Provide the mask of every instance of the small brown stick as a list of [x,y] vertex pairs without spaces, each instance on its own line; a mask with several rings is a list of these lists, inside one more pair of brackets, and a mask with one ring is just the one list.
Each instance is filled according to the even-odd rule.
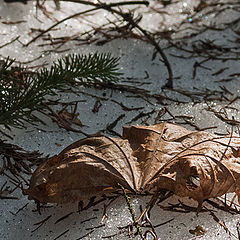
[[63,220],[67,218],[75,212],[71,212],[69,213],[55,221],[54,225],[55,224],[56,224]]
[[105,219],[106,217],[107,219],[107,215],[106,210],[107,206],[105,203],[104,206],[102,218],[100,222],[100,224],[104,224],[103,223]]
[[169,220],[159,224],[155,225],[154,224],[154,228],[156,228],[164,225],[168,223],[169,223],[175,219],[173,218]]
[[222,161],[225,156],[226,158],[226,153],[229,147],[230,147],[231,139],[232,141],[233,131],[233,126],[232,126],[229,140],[227,145],[219,161]]
[[4,44],[0,46],[0,48],[2,48],[14,42],[19,39],[20,36],[17,36],[17,37],[11,40],[11,41]]
[[101,237],[104,239],[111,238],[112,238],[123,233],[124,231],[124,229],[122,229],[120,230],[116,233],[106,236]]
[[195,62],[193,68],[193,74],[192,78],[195,79],[196,75],[197,67],[200,67],[207,70],[212,70],[210,68],[203,66],[202,67],[202,63],[209,61],[211,59],[204,59],[203,61],[199,62]]
[[169,88],[173,88],[173,74],[171,66],[165,54],[159,45],[153,37],[145,30],[136,23],[131,15],[132,14],[129,14],[123,13],[117,10],[113,9],[111,5],[104,4],[103,3],[102,8],[111,12],[115,13],[120,16],[127,22],[132,25],[132,26],[140,31],[156,49],[162,58],[165,65],[166,65],[168,72],[168,80],[164,87]]
[[94,230],[105,226],[105,224],[101,224],[99,225],[94,227],[86,228],[86,230]]
[[[9,175],[7,173],[4,172],[3,175],[4,175],[9,178],[10,180],[12,180],[12,183],[21,184],[22,182],[20,181],[20,179],[19,179],[15,176],[14,177],[16,178],[15,180],[14,178]],[[17,179],[17,180],[16,180]]]
[[69,229],[68,229],[62,233],[52,240],[57,240],[58,239],[69,231]]
[[8,25],[13,25],[23,23],[27,21],[24,20],[20,20],[16,21],[2,21],[1,23]]
[[[21,175],[17,172],[15,172],[14,176],[16,177],[17,176],[23,180],[27,186],[29,185],[29,181],[27,180]],[[12,174],[13,174],[13,173],[12,172]]]
[[240,240],[240,222],[237,222],[236,226],[238,235],[238,240]]
[[149,232],[152,236],[154,240],[158,240],[156,233],[155,233],[151,230],[146,230],[145,234],[144,232],[144,236],[146,239]]
[[[148,6],[149,4],[149,2],[147,1],[123,1],[125,2],[110,3],[109,5],[112,7],[117,7],[125,5],[140,5],[140,4]],[[102,4],[99,4],[95,3],[82,0],[60,0],[62,1],[73,2],[82,4],[86,5],[97,6]]]
[[102,224],[106,217],[107,219],[108,216],[106,212],[108,206],[109,208],[109,205],[113,203],[119,196],[116,196],[112,197],[112,198],[106,205],[104,202],[104,209],[102,218],[100,222],[100,224]]
[[121,137],[121,135],[114,131],[113,128],[117,125],[119,121],[125,117],[125,114],[121,114],[118,118],[111,123],[107,125],[106,130],[110,132],[115,134],[116,135]]
[[217,203],[209,199],[205,200],[206,202],[216,208],[229,213],[233,215],[234,214],[238,214],[240,213],[239,210],[236,209],[231,206],[223,204],[225,203],[221,201],[223,200],[221,200],[217,198],[217,200],[221,202],[224,206],[221,206]]
[[[151,233],[153,237],[155,237],[156,240],[158,239],[157,234],[153,225],[148,215],[148,210],[145,214],[146,219],[150,226],[152,230],[148,230],[148,231],[152,231],[149,233]],[[147,233],[147,231],[146,231],[144,235],[146,239]]]
[[225,223],[218,218],[213,211],[210,211],[210,214],[217,223],[222,227],[223,227],[226,232],[227,233],[231,236],[235,237],[236,238],[238,237],[230,231],[227,227]]
[[22,207],[18,209],[15,213],[11,212],[9,213],[11,213],[15,216],[26,207],[27,207],[29,203],[26,204]]
[[106,98],[92,94],[84,92],[85,91],[77,90],[77,91],[73,89],[67,89],[62,91],[66,93],[67,92],[68,92],[76,94],[77,96],[81,96],[82,94],[88,96],[90,96],[97,99],[105,101],[109,99],[107,98]]
[[209,111],[213,113],[214,113],[215,116],[224,122],[230,125],[240,125],[240,121],[234,120],[235,119],[230,119],[226,117],[222,116],[222,113],[216,111],[210,108],[206,110],[208,110]]
[[166,113],[167,112],[165,107],[163,108],[161,108],[158,112],[156,118],[155,116],[154,122],[155,124],[161,122],[161,119]]
[[224,86],[218,86],[227,94],[229,94],[233,96],[234,94],[228,89]]
[[160,205],[159,205],[161,208],[167,211],[177,212],[186,213],[193,212],[197,212],[197,216],[199,212],[208,212],[208,210],[201,208],[201,205],[196,208],[196,207],[189,206],[183,203],[179,200],[179,203],[175,204],[173,204],[169,203],[170,206],[165,206],[167,207]]
[[89,201],[87,205],[84,207],[82,207],[76,212],[81,213],[79,212],[84,211],[90,208],[90,207],[95,206],[100,203],[106,200],[106,198],[104,197],[96,201],[95,202],[95,197],[92,197]]
[[[234,206],[234,202],[237,196],[236,192],[232,199],[230,203],[230,207],[232,207],[233,204]],[[225,193],[225,195],[226,195],[226,194]],[[227,204],[226,203],[226,205],[227,205]]]
[[93,230],[91,230],[91,231],[87,233],[79,238],[75,239],[77,240],[80,240],[86,237],[95,231]]
[[128,122],[126,123],[128,124],[132,123],[136,121],[141,118],[148,116],[151,116],[154,112],[156,110],[152,109],[154,110],[144,113],[145,112],[141,112],[136,116]]
[[120,107],[121,105],[122,110],[127,111],[133,111],[134,109],[134,111],[143,109],[145,107],[134,107],[130,108],[126,106],[121,102],[120,103],[117,101],[113,99],[111,99],[111,101],[119,105]]
[[92,110],[93,113],[97,113],[102,105],[101,101],[99,100],[101,99],[97,99]]
[[153,195],[151,199],[144,210],[142,212],[138,218],[137,218],[136,222],[139,223],[142,219],[143,217],[156,202],[160,194],[158,191],[157,193]]
[[62,118],[61,117],[60,115],[53,111],[54,110],[50,108],[47,104],[43,103],[44,106],[48,109],[51,114],[48,114],[42,111],[39,111],[49,117],[55,122],[57,123],[59,127],[66,129],[68,131],[77,132],[82,134],[87,137],[91,136],[90,135],[86,133],[79,129],[75,129],[70,126],[71,123]]
[[219,70],[218,71],[213,73],[212,76],[216,76],[222,73],[226,70],[230,68],[228,67],[224,67],[226,68],[223,68]]
[[40,225],[38,227],[31,231],[32,233],[36,231],[38,229],[50,218],[51,218],[52,215],[50,215],[41,221],[34,224],[35,225]]
[[100,9],[100,7],[96,7],[94,8],[80,12],[76,13],[61,20],[51,26],[45,30],[41,31],[42,32],[27,43],[23,45],[26,47],[28,46],[35,41],[40,37],[46,33],[51,30],[58,25],[64,22],[65,21],[70,19],[81,15],[84,14]]
[[16,197],[12,196],[8,196],[10,192],[9,189],[8,185],[6,188],[7,182],[6,180],[5,183],[1,186],[0,193],[0,199],[19,199]]
[[12,140],[15,139],[13,137],[1,130],[0,129],[0,133],[7,137],[8,138]]
[[92,217],[87,219],[86,219],[80,222],[82,224],[86,222],[90,221],[94,219],[97,219],[97,217]]
[[203,131],[211,129],[214,129],[218,127],[216,126],[210,126],[208,127],[204,127],[199,129],[199,131]]

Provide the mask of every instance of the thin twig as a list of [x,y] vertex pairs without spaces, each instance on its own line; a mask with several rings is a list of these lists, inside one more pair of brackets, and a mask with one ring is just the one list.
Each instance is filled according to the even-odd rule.
[[[94,8],[76,13],[61,20],[51,26],[45,30],[41,31],[41,33],[35,37],[26,44],[24,46],[26,47],[30,45],[31,43],[35,41],[40,37],[60,24],[70,19],[84,14],[98,10],[102,8],[103,8],[103,4],[100,4],[86,1],[76,0],[77,1],[72,0],[72,2],[76,2],[82,4],[92,6],[94,6]],[[135,4],[141,4],[148,5],[148,2],[146,1],[130,1],[128,2],[123,2],[108,4],[109,7],[115,7],[124,5]]]

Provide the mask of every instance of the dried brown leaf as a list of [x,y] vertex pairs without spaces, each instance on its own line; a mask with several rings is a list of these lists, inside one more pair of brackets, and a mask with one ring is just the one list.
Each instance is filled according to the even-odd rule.
[[59,154],[52,157],[39,167],[32,176],[30,184],[30,188],[24,191],[29,196],[43,203],[52,202],[60,203],[77,201],[91,198],[91,197],[118,190],[122,186],[130,191],[134,193],[141,193],[145,191],[155,193],[163,189],[169,190],[182,197],[190,197],[199,202],[199,208],[205,199],[220,196],[228,192],[235,192],[239,195],[240,178],[239,149],[240,138],[236,136],[229,136],[221,137],[202,131],[190,131],[178,125],[166,123],[162,123],[151,126],[136,126],[124,127],[122,139],[118,138],[110,138],[105,136],[85,138],[70,145]]
[[91,198],[91,197],[113,191],[119,188],[119,184],[131,191],[135,193],[136,185],[140,175],[135,164],[136,160],[131,154],[130,146],[127,140],[109,138],[107,137],[91,137],[75,142],[62,151],[59,155],[55,155],[39,167],[34,173],[31,179],[30,188],[24,192],[37,200],[44,203],[50,202],[57,203],[73,202]]

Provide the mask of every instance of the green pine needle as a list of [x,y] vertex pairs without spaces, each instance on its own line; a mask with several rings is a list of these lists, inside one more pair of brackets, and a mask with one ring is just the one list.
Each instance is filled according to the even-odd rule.
[[138,222],[137,221],[135,213],[133,207],[131,203],[131,198],[128,196],[124,187],[120,185],[120,186],[122,190],[126,201],[128,206],[128,208],[132,217],[133,222],[135,226],[137,229],[137,234],[139,234],[141,238],[141,239],[146,240],[144,236],[143,235],[142,229],[141,228]]
[[30,73],[26,71],[26,69],[19,67],[12,67],[14,60],[7,59],[7,60],[1,62],[0,71],[0,125],[4,125],[7,127],[24,127],[24,123],[25,121],[33,123],[39,120],[31,113],[35,110],[39,110],[45,107],[41,104],[47,95],[56,95],[58,91],[70,86],[81,85],[86,85],[101,82],[116,82],[122,74],[118,72],[118,66],[119,58],[115,58],[108,54],[100,54],[78,55],[73,54],[58,60],[49,68],[45,67],[35,73]]

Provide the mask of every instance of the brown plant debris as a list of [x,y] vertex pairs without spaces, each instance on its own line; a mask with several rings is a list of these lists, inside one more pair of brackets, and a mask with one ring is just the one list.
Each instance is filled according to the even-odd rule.
[[53,239],[55,240],[59,239],[61,237],[70,231],[69,230],[68,228],[67,230],[66,230],[62,233]]
[[47,220],[51,218],[52,215],[47,216],[45,219],[44,219],[39,222],[38,222],[33,225],[38,226],[33,230],[31,231],[32,233],[39,229]]
[[197,236],[203,236],[206,232],[206,231],[202,226],[198,225],[197,225],[194,230],[189,230],[190,233]]
[[18,198],[13,196],[9,196],[9,194],[10,194],[15,190],[10,190],[8,186],[6,186],[7,182],[6,182],[1,186],[0,191],[0,199],[18,199]]
[[240,189],[240,182],[239,149],[240,137],[234,135],[224,136],[218,136],[202,131],[190,131],[181,126],[167,123],[162,123],[150,126],[132,126],[124,127],[122,139],[104,136],[98,136],[85,138],[70,145],[59,154],[52,157],[38,167],[32,176],[30,182],[30,187],[22,192],[31,198],[43,203],[66,203],[84,200],[110,193],[121,192],[120,185],[130,193],[136,194],[145,193],[156,194],[164,189],[172,192],[181,197],[190,197],[198,202],[199,211],[204,200],[220,196],[229,192],[235,192],[239,197]]
[[44,160],[45,159],[41,157],[41,153],[37,151],[29,152],[18,146],[10,143],[5,142],[7,141],[0,140],[0,155],[3,159],[3,165],[0,169],[0,174],[5,174],[6,176],[6,171],[10,172],[15,176],[19,176],[19,172],[20,174],[22,172],[26,174],[30,174],[32,173],[31,168],[32,165],[38,164]]

